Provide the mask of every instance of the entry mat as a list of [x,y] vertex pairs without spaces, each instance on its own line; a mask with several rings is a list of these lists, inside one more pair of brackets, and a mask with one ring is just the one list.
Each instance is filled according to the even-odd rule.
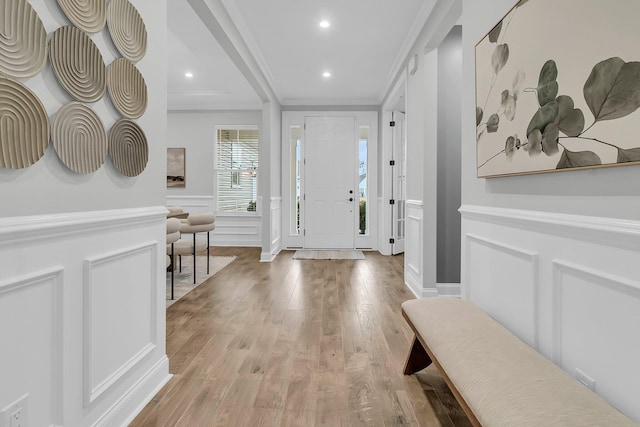
[[366,257],[361,250],[297,250],[292,259],[321,260],[338,260],[342,259],[349,260],[364,260]]

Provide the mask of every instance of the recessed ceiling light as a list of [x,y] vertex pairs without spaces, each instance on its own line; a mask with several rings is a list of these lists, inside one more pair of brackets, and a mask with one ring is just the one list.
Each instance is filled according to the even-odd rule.
[[186,78],[193,78],[194,76],[195,75],[191,72],[186,72],[185,75]]
[[331,73],[327,71],[323,72],[323,77],[327,78],[331,77]]
[[319,26],[322,28],[327,28],[331,26],[330,22],[326,20],[322,20],[321,22],[320,20]]

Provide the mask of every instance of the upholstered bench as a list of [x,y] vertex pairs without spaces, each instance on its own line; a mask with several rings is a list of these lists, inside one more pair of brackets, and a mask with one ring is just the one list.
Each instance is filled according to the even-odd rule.
[[455,298],[429,298],[405,301],[402,305],[403,315],[415,333],[415,339],[405,366],[405,374],[410,375],[424,368],[433,362],[442,375],[474,426],[503,426],[508,427],[589,426],[616,427],[637,425],[590,390],[515,336],[472,303]]

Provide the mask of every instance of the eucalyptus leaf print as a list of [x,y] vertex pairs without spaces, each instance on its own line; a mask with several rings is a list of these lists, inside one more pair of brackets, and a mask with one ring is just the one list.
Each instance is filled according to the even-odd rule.
[[[618,0],[613,4],[592,1],[587,9],[583,0],[519,0],[476,46],[476,132],[477,168],[479,177],[492,177],[527,173],[548,172],[559,169],[592,168],[602,166],[640,164],[640,55],[640,29],[636,19],[640,14],[640,0]],[[586,19],[577,19],[576,11],[581,8]]]
[[636,162],[640,161],[640,147],[637,148],[627,149],[618,148],[617,162],[619,163],[632,162]]
[[550,156],[559,152],[558,142],[559,134],[559,129],[557,123],[551,123],[546,126],[542,135],[542,139],[541,143],[543,152],[548,156]]
[[640,62],[626,62],[618,57],[612,57],[595,65],[584,87],[584,97],[596,121],[609,120],[623,117],[636,111],[640,106]]
[[555,61],[549,59],[543,66],[540,72],[539,80],[537,90],[539,106],[543,106],[555,99],[558,93],[558,84],[556,80],[558,75],[557,67]]
[[594,166],[602,164],[600,157],[592,151],[588,151],[574,152],[570,151],[565,148],[556,169],[573,168],[579,167]]
[[487,123],[487,132],[492,133],[496,132],[498,130],[499,122],[499,117],[498,115],[494,113],[490,117]]
[[559,106],[556,100],[548,103],[539,109],[538,110],[531,120],[529,125],[527,129],[527,136],[534,130],[538,130],[542,133],[546,127],[550,123],[555,122],[558,117],[559,113]]
[[585,125],[585,120],[584,115],[580,109],[574,108],[574,101],[570,96],[562,95],[556,99],[559,109],[558,124],[559,130],[567,136],[572,137],[580,135],[584,129]]
[[505,143],[505,153],[508,159],[510,159],[514,156],[515,152],[519,149],[521,145],[521,141],[520,140],[517,135],[509,136],[507,139]]
[[495,43],[496,43],[499,37],[502,27],[503,22],[501,20],[492,30],[488,35],[490,42]]
[[494,52],[492,56],[492,66],[495,74],[498,74],[500,72],[507,62],[509,57],[509,46],[506,44],[500,44],[495,47]]

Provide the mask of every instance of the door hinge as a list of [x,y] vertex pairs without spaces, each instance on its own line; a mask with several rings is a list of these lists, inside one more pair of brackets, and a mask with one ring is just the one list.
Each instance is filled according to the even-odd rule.
[[303,201],[306,201],[306,194],[303,194]]
[[389,200],[389,204],[392,205],[396,204],[395,203],[395,201],[396,200],[393,199]]
[[390,166],[395,166],[395,160],[392,160],[389,162]]
[[306,229],[303,229],[303,235],[306,236]]
[[395,127],[396,123],[395,121],[391,121],[390,123],[390,127]]
[[303,159],[303,165],[306,165],[306,159],[307,158]]
[[394,244],[395,243],[395,239],[394,238],[390,238],[389,241],[390,244]]

